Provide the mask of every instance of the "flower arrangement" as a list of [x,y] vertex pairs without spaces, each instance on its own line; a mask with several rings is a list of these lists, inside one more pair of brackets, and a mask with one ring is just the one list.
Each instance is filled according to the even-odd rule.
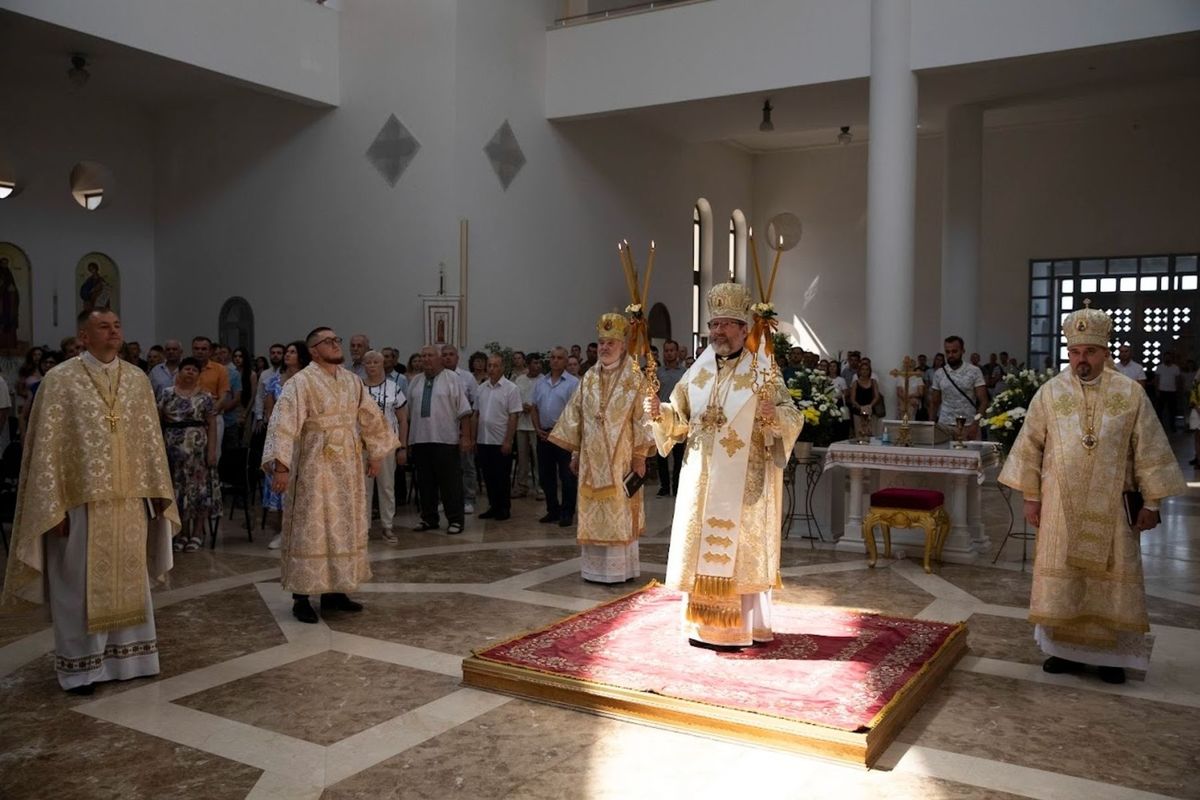
[[641,304],[633,303],[635,304],[630,304],[625,307],[625,313],[634,317],[638,317],[642,315],[643,308]]
[[841,420],[837,390],[832,381],[827,375],[812,369],[800,368],[788,382],[787,388],[796,406],[804,417],[804,425],[799,436],[799,440],[812,442],[816,446],[827,446],[833,442],[837,423]]
[[981,427],[989,431],[989,439],[999,443],[1003,452],[1007,454],[1016,440],[1024,421],[1029,405],[1039,388],[1057,373],[1052,369],[1041,372],[1028,369],[1020,372],[1007,375],[1004,379],[1006,388],[995,396],[983,415]]
[[761,302],[752,305],[750,309],[753,315],[761,318],[768,319],[775,317],[777,313],[772,303]]

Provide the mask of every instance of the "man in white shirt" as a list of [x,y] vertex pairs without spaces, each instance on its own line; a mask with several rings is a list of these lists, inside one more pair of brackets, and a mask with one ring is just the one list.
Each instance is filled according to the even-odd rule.
[[444,369],[442,359],[436,346],[426,346],[420,353],[424,372],[411,377],[409,398],[410,418],[409,436],[411,457],[419,487],[421,523],[413,529],[419,533],[439,528],[438,506],[439,496],[449,523],[448,534],[462,533],[464,518],[462,487],[462,459],[473,451],[471,424],[472,409],[458,377],[452,372]]
[[[444,369],[456,375],[472,409],[476,406],[478,384],[470,371],[459,367],[459,353],[456,347],[448,344],[441,347],[441,360]],[[464,513],[473,515],[478,484],[473,445],[471,450],[465,450],[462,460]],[[473,443],[477,434],[474,428],[473,416],[468,422],[471,426],[470,437]]]
[[502,355],[492,354],[487,359],[487,379],[479,385],[475,416],[475,426],[478,431],[477,456],[488,496],[489,508],[478,516],[482,519],[506,520],[510,518],[511,503],[510,489],[512,469],[512,454],[518,419],[523,407],[519,388],[503,375],[504,364]]
[[1156,391],[1155,401],[1156,411],[1165,429],[1173,434],[1176,430],[1175,420],[1178,394],[1182,387],[1182,375],[1180,367],[1177,365],[1174,353],[1167,352],[1162,363],[1155,369],[1156,379]]
[[182,346],[179,340],[169,339],[164,342],[163,348],[164,354],[164,362],[155,366],[149,370],[148,376],[150,380],[155,397],[158,398],[162,391],[174,385],[176,376],[182,356]]
[[[577,480],[570,468],[570,452],[551,443],[548,437],[579,384],[579,380],[565,372],[567,350],[560,346],[550,352],[550,374],[543,376],[537,381],[531,397],[530,414],[538,439],[537,450],[540,482],[545,495],[547,513],[539,519],[540,523],[556,523],[561,527],[570,527],[576,510]],[[559,483],[563,486],[559,496]]]
[[1145,388],[1146,375],[1142,365],[1131,358],[1131,347],[1125,344],[1121,344],[1118,350],[1118,360],[1114,364],[1115,370],[1135,381]]
[[957,417],[965,417],[967,421],[964,431],[966,439],[973,440],[979,438],[979,425],[976,416],[986,408],[988,400],[986,379],[977,365],[963,363],[965,346],[961,337],[953,335],[944,339],[944,351],[946,362],[942,367],[934,372],[931,383],[931,415],[944,427],[955,428]]
[[518,498],[527,496],[531,482],[535,489],[536,499],[543,499],[538,479],[536,460],[537,438],[529,412],[533,388],[540,376],[541,364],[540,354],[532,353],[527,361],[524,352],[516,351],[513,354],[513,382],[520,392],[523,407],[523,411],[518,420],[516,436],[517,470],[514,490],[512,496]]

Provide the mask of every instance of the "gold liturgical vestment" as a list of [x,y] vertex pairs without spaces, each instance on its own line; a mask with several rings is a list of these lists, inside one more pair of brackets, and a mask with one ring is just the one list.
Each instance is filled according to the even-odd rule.
[[281,573],[284,588],[297,594],[348,592],[372,577],[367,558],[369,520],[363,498],[365,494],[365,478],[361,453],[365,442],[368,459],[382,458],[400,444],[357,375],[339,367],[332,376],[314,362],[287,382],[270,418],[263,456],[264,466],[276,460],[290,469],[282,526]]
[[[741,355],[719,360],[710,347],[692,366],[673,389],[670,403],[661,406],[661,421],[651,423],[660,454],[666,454],[679,440],[688,442],[674,513],[666,581],[668,587],[688,593],[684,627],[689,637],[715,644],[746,645],[744,596],[771,591],[779,582],[783,472],[804,421],[782,384],[755,385],[754,368],[769,369],[765,357],[744,351]],[[771,391],[777,420],[770,430],[757,418],[758,391]],[[770,629],[753,629],[753,640],[766,641],[772,637]]]
[[549,436],[550,441],[561,448],[579,452],[578,499],[578,540],[580,544],[605,546],[626,545],[638,539],[645,529],[643,493],[640,489],[633,497],[625,497],[624,477],[630,469],[633,455],[647,456],[654,451],[654,442],[644,423],[642,379],[631,358],[626,356],[610,370],[599,364],[584,375]]
[[[111,370],[112,379],[101,369],[88,366],[82,356],[68,360],[49,371],[40,384],[31,412],[23,450],[11,549],[4,588],[5,601],[18,598],[37,603],[45,603],[45,535],[66,519],[69,510],[86,504],[88,514],[86,592],[87,632],[94,633],[139,625],[146,621],[146,576],[162,582],[172,565],[170,538],[180,526],[158,414],[150,384],[144,372],[123,363]],[[151,538],[147,499],[163,500],[162,516],[170,525],[154,527],[160,534]]]
[[[1024,425],[1002,469],[999,481],[1023,493],[1027,500],[1041,499],[1041,525],[1038,529],[1029,620],[1042,627],[1053,641],[1095,650],[1114,650],[1119,635],[1149,632],[1144,593],[1139,534],[1128,526],[1121,493],[1137,488],[1148,502],[1186,492],[1182,474],[1146,393],[1138,383],[1107,367],[1095,381],[1086,384],[1070,371],[1064,371],[1042,386],[1031,402]],[[1084,438],[1090,428],[1096,445],[1087,449]]]

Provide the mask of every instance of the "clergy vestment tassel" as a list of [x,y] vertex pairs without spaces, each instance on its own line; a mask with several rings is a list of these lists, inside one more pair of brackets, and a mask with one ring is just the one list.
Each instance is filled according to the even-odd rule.
[[709,575],[696,575],[693,586],[692,594],[714,598],[728,598],[737,596],[736,585],[733,577],[724,577]]

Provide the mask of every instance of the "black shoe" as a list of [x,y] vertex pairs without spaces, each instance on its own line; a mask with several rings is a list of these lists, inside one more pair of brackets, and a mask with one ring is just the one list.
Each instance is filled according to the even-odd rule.
[[433,524],[423,521],[412,529],[415,532],[424,532],[432,530],[438,530],[438,524]]
[[350,612],[359,612],[363,610],[362,604],[352,600],[344,593],[327,593],[321,595],[321,607],[323,611],[328,610]]
[[493,519],[497,516],[493,510],[490,509],[477,515],[477,518],[482,519]]
[[1126,674],[1124,668],[1105,666],[1100,666],[1098,669],[1099,678],[1106,683],[1113,684],[1124,684],[1126,681]]
[[1043,663],[1043,671],[1052,674],[1077,673],[1083,670],[1084,666],[1082,663],[1052,656]]
[[296,619],[303,623],[314,624],[318,622],[318,616],[316,612],[312,607],[307,597],[294,598],[293,609],[293,614]]
[[541,517],[538,521],[543,524],[556,522],[560,517],[556,514],[547,513],[547,514]]
[[558,521],[558,527],[570,527],[572,524],[572,518],[565,518]]
[[497,521],[502,521],[507,520],[511,518],[511,514],[506,512],[504,512],[494,515],[493,519]]
[[670,496],[670,491],[664,488],[659,490],[656,495],[658,497],[666,497]]
[[94,684],[86,684],[80,686],[74,687],[66,690],[67,693],[79,696],[89,696],[94,694],[95,690]]
[[1193,458],[1189,463],[1193,466],[1200,466],[1200,457],[1196,458]]
[[730,652],[728,653],[740,652],[743,648],[742,646],[722,645],[713,644],[690,638],[688,640],[689,645],[698,648],[711,650],[717,652]]

